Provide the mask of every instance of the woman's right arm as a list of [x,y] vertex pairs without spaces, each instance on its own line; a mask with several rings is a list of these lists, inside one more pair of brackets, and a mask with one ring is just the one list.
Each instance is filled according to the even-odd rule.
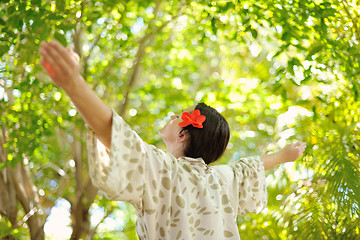
[[70,98],[83,118],[91,129],[93,129],[100,141],[108,148],[110,148],[111,142],[112,110],[103,101],[99,99],[89,86],[86,83],[80,73],[80,65],[73,53],[68,49],[64,48],[59,42],[53,40],[49,43],[43,42],[40,48],[40,55],[43,57],[40,62],[52,80],[57,86],[61,87]]

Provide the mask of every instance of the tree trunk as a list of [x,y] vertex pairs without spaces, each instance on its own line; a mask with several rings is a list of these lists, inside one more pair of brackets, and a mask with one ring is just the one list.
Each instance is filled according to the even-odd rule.
[[[30,232],[31,240],[43,240],[44,238],[43,224],[37,213],[39,199],[29,171],[26,166],[20,162],[14,167],[6,166],[0,173],[0,188],[1,192],[0,201],[0,213],[6,216],[9,220],[13,228],[16,228],[24,222],[27,222]],[[1,130],[0,139],[0,163],[7,161],[7,154],[3,146],[5,142],[7,129],[4,126]],[[23,208],[25,213],[25,215],[20,223],[17,222],[18,210],[18,205],[19,201]],[[9,106],[14,102],[11,90],[8,95],[9,99]]]
[[75,174],[76,184],[76,196],[75,200],[71,202],[71,207],[72,225],[73,231],[71,237],[72,240],[80,239],[82,235],[86,235],[90,230],[89,211],[90,207],[94,200],[97,193],[97,189],[93,186],[90,178],[86,177],[88,172],[84,173],[83,161],[86,161],[84,150],[82,142],[82,139],[84,139],[84,132],[75,126],[74,129],[74,139],[72,147],[73,157],[76,164],[76,170]]
[[[37,196],[36,189],[31,180],[31,177],[25,168],[28,167],[20,163],[19,163],[13,168],[8,167],[9,177],[14,184],[15,189],[17,198],[23,208],[25,213],[26,213],[21,222],[27,222],[30,232],[31,240],[44,240],[44,233],[43,224],[37,213],[39,209],[39,200]],[[20,225],[23,223],[17,223]]]
[[44,240],[44,232],[43,225],[42,225],[40,220],[37,215],[38,214],[35,214],[29,218],[27,222],[29,227],[30,231],[31,240]]
[[[9,176],[9,170],[8,172],[9,167],[8,166],[1,170],[0,173],[0,214],[8,218],[13,228],[17,228],[17,220],[18,208],[16,196],[16,191],[14,185],[14,183]],[[3,144],[5,144],[5,127],[1,128],[0,141],[0,163],[7,161],[7,155],[6,151],[3,147]],[[2,239],[11,240],[16,239],[12,236],[7,236]]]

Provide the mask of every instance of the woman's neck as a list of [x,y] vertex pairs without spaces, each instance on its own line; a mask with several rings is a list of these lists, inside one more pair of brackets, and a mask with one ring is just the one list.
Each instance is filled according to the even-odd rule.
[[170,153],[176,158],[184,157],[185,155],[183,150],[182,147],[179,147],[175,149],[168,149],[169,153]]

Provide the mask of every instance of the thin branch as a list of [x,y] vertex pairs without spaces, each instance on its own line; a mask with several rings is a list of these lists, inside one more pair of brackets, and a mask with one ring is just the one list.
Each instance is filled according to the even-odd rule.
[[48,162],[44,164],[41,167],[41,169],[50,168],[56,171],[60,176],[64,176],[66,175],[66,171],[61,168],[57,165],[52,162]]
[[80,14],[79,18],[76,19],[75,28],[75,32],[73,37],[74,47],[74,51],[78,54],[80,59],[82,58],[82,52],[80,46],[80,41],[82,25],[80,22],[83,16],[84,11],[85,7],[85,0],[82,0],[80,6]]
[[113,67],[122,56],[122,54],[120,53],[116,54],[115,52],[113,59],[110,62],[106,67],[106,68],[102,73],[100,77],[98,79],[100,80],[98,81],[94,84],[93,84],[92,88],[94,91],[99,84],[102,78],[103,80],[109,73]]
[[25,223],[28,219],[39,211],[36,207],[34,207],[20,220],[17,224],[17,226],[20,226]]
[[14,180],[19,178],[19,177],[17,173],[15,172],[18,167],[17,165],[16,168],[12,169],[8,166],[7,165],[7,170],[9,190],[11,189],[15,189],[15,191],[14,196],[9,199],[10,201],[9,203],[11,204],[12,200],[15,205],[17,201],[15,200],[17,199],[19,200],[25,212],[31,211],[30,210],[29,203],[27,197],[26,199],[24,188],[20,182],[22,181],[16,181]]
[[93,239],[93,237],[96,233],[96,231],[100,224],[103,223],[106,218],[112,213],[114,209],[111,209],[111,211],[108,211],[106,215],[104,215],[104,217],[100,220],[96,226],[89,231],[85,239],[85,240],[89,240]]
[[0,193],[1,191],[0,198],[0,214],[1,214],[10,218],[9,215],[10,215],[8,210],[9,202],[9,194],[6,182],[4,176],[0,170]]
[[74,123],[74,135],[72,147],[72,155],[75,162],[75,174],[76,186],[77,198],[81,197],[83,193],[82,176],[82,152],[81,147],[82,149],[81,143],[78,139],[78,138],[81,139],[81,130],[78,129]]
[[[82,61],[83,63],[83,73],[84,77],[86,77],[89,63],[88,62],[88,61],[92,54],[95,46],[97,46],[97,45],[101,38],[101,33],[105,27],[105,29],[106,29],[106,25],[104,28],[102,28],[100,32],[96,37],[94,41],[93,41],[91,45],[92,45],[89,50],[89,52],[87,56],[86,55]],[[105,22],[107,22],[106,20]]]
[[25,191],[28,199],[32,204],[33,205],[37,206],[39,202],[39,196],[37,192],[37,188],[34,184],[32,180],[32,179],[29,167],[21,164],[19,164],[19,170],[22,176],[24,188]]
[[[16,226],[16,222],[18,210],[17,202],[16,197],[15,183],[12,179],[10,175],[11,174],[11,170],[9,166],[6,166],[1,172],[0,170],[1,194],[0,202],[2,210],[1,208],[1,212],[5,211],[6,216],[8,217],[11,223],[15,228]],[[0,162],[4,162],[7,161],[7,154],[6,149],[3,148],[3,143],[4,145],[6,137],[5,134],[6,130],[5,126],[3,126],[1,131],[0,140]]]
[[149,25],[151,28],[154,27],[154,24],[157,14],[159,11],[161,5],[161,1],[159,0],[157,0],[156,3],[155,7],[153,11],[154,17],[150,20]]
[[88,64],[89,66],[88,61],[90,57],[93,52],[94,47],[96,46],[101,38],[101,34],[102,33],[98,34],[96,38],[93,42],[88,54],[85,58],[84,56],[83,65],[84,65],[83,68],[83,73],[86,77],[87,74]]
[[[92,88],[94,91],[99,84],[101,80],[105,78],[116,63],[122,56],[122,55],[121,51],[119,54],[115,53],[113,58],[110,62],[106,67],[106,68],[102,73],[102,74],[96,83],[93,83],[93,87]],[[89,55],[85,58],[86,64],[85,62],[86,66],[88,63],[87,62],[90,56],[90,54],[93,50],[94,47],[98,45],[97,44],[100,39],[100,34],[99,34],[94,42],[92,47],[89,52]],[[121,17],[118,23],[121,24],[125,14],[121,14]],[[122,13],[126,12],[127,8],[127,6],[128,5],[124,4],[124,9]]]
[[6,151],[3,147],[3,146],[6,142],[6,130],[5,126],[2,126],[0,138],[0,147],[1,145],[0,151],[1,149],[0,154],[0,163],[6,161],[7,155]]

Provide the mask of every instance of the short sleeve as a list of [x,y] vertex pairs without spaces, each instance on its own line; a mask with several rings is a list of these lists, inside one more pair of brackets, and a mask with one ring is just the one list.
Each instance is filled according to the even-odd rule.
[[88,128],[88,158],[89,174],[94,185],[104,192],[107,197],[112,200],[125,201],[135,204],[141,204],[141,198],[143,193],[145,166],[144,162],[147,158],[149,146],[133,131],[117,113],[113,110],[111,145],[110,150],[107,150],[103,144],[98,140],[94,132]]
[[242,158],[236,161],[229,162],[229,165],[232,169],[234,173],[234,180],[235,182],[234,187],[237,189],[233,189],[238,193],[237,206],[237,215],[240,215],[251,212],[256,214],[266,207],[267,203],[267,194],[265,174],[264,166],[260,156],[254,156],[252,157]]

